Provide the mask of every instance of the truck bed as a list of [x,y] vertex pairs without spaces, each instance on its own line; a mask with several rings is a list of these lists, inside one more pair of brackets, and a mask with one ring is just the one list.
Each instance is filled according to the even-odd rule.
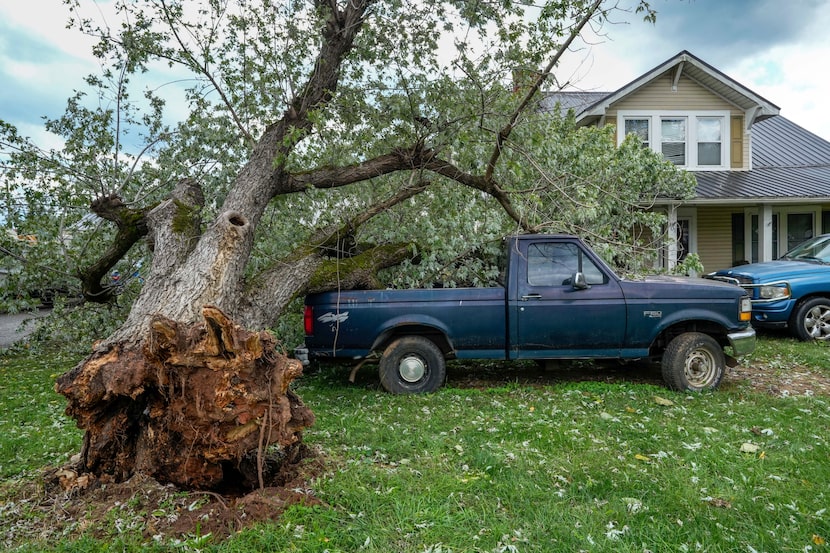
[[[381,326],[400,328],[412,325],[433,327],[447,336],[453,349],[452,355],[461,358],[502,359],[506,354],[506,293],[503,287],[487,288],[448,288],[393,290],[377,290],[330,292],[310,295],[305,303],[313,307],[313,317],[324,325],[315,324],[315,335],[306,336],[306,346],[313,349],[335,345],[326,356],[333,358],[360,358],[368,354],[372,344],[366,344],[367,336],[383,336]],[[399,313],[390,321],[388,312]]]

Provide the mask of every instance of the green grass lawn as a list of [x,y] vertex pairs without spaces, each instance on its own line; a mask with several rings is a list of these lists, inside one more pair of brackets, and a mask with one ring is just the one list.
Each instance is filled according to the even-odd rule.
[[[42,513],[30,508],[25,484],[37,481],[42,466],[62,463],[80,448],[81,433],[62,414],[63,400],[52,391],[53,378],[74,361],[37,358],[0,358],[0,546],[25,551],[214,551],[218,552],[305,551],[430,552],[629,551],[633,552],[696,551],[829,551],[830,529],[830,397],[819,394],[777,398],[738,381],[710,394],[677,394],[651,382],[616,379],[597,381],[499,379],[470,388],[453,379],[439,392],[424,396],[393,396],[380,391],[367,367],[353,386],[345,382],[348,370],[328,368],[302,378],[295,389],[318,416],[316,424],[305,434],[305,441],[321,452],[326,469],[308,485],[323,505],[291,507],[280,520],[256,525],[224,540],[200,535],[198,527],[185,536],[142,539],[141,530],[152,514],[136,517],[132,528],[120,528],[114,516],[106,538],[96,539],[76,525],[45,541],[29,534]],[[788,362],[827,378],[830,374],[827,346],[764,337],[748,363],[785,375]]]

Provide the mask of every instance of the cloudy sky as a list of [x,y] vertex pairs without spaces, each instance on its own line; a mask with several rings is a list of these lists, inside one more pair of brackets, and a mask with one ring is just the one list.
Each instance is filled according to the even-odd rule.
[[[602,33],[589,47],[585,44],[575,48],[559,72],[560,81],[569,80],[579,89],[615,91],[685,49],[779,107],[781,115],[825,139],[830,141],[830,111],[823,106],[830,91],[830,0],[649,0],[658,13],[656,24],[644,23],[641,16],[617,17],[618,24],[604,26]],[[621,0],[620,5],[633,6],[636,0]]]
[[[683,50],[687,50],[781,108],[782,115],[825,139],[830,140],[830,112],[822,103],[830,89],[830,8],[829,0],[649,0],[658,13],[657,25],[645,24],[640,15],[616,15],[614,24],[605,25],[598,35],[575,47],[566,57],[557,75],[561,81],[569,81],[578,89],[614,91]],[[82,76],[97,70],[89,55],[90,42],[76,32],[66,31],[67,12],[61,0],[0,0],[0,118],[17,126],[23,134],[35,138],[42,145],[51,145],[42,128],[42,116],[56,117],[62,113],[66,100],[74,91],[83,87]],[[90,1],[88,8],[92,16],[105,11]],[[633,6],[637,0],[619,0],[620,6]]]

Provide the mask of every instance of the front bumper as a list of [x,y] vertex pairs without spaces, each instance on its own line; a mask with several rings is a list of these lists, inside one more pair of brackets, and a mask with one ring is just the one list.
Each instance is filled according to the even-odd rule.
[[796,299],[788,299],[788,300],[772,302],[753,302],[752,321],[754,326],[772,328],[786,326],[788,322],[796,303]]
[[739,357],[754,352],[756,345],[756,335],[755,330],[751,327],[738,332],[728,334],[727,337],[731,347],[732,347],[734,357]]

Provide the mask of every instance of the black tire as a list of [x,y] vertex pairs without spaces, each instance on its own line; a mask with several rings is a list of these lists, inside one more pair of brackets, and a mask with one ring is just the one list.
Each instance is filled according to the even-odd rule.
[[668,387],[675,390],[696,392],[716,389],[724,376],[725,368],[725,357],[722,349],[716,340],[708,335],[695,332],[687,332],[671,340],[662,357],[662,373],[663,379]]
[[818,297],[807,300],[798,306],[791,317],[789,325],[792,334],[798,339],[802,341],[807,341],[818,340],[825,341],[830,339],[830,299],[822,297]]
[[390,393],[401,394],[427,393],[437,390],[444,384],[446,377],[446,366],[444,357],[441,351],[431,340],[418,336],[406,336],[393,341],[385,350],[379,362],[379,374],[382,387]]

